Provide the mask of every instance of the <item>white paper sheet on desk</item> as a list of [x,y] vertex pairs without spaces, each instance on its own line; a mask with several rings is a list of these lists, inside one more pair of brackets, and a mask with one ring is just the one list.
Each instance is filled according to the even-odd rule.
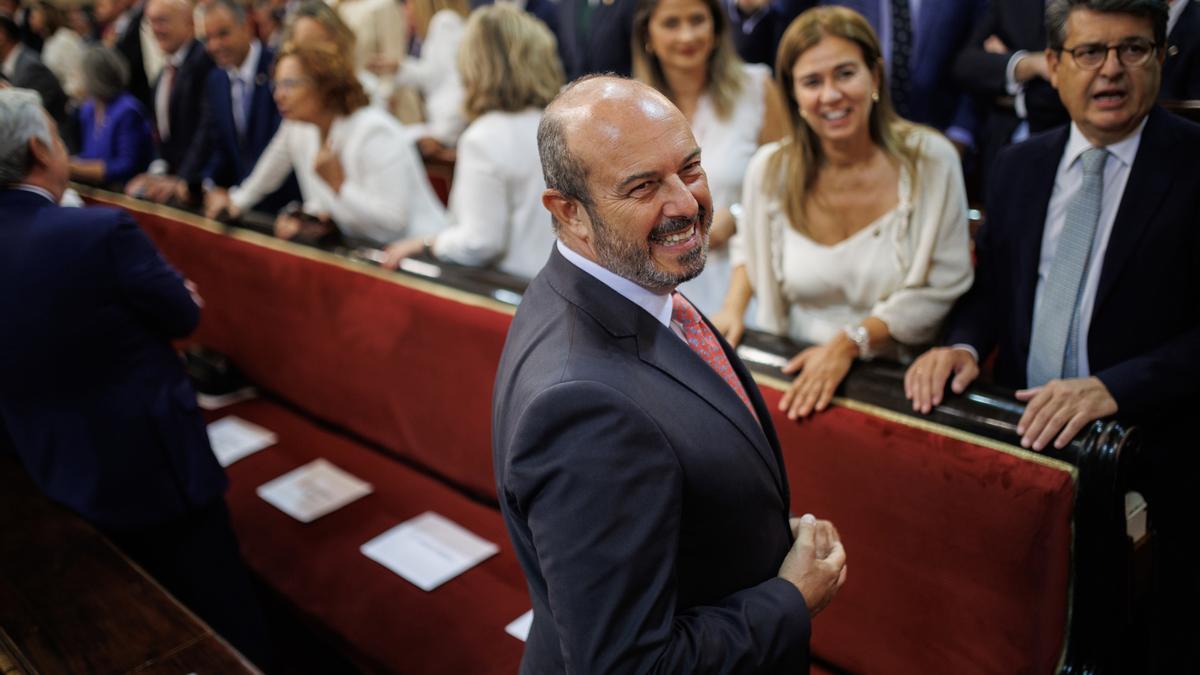
[[372,492],[372,486],[323,459],[317,459],[257,487],[256,492],[261,498],[301,522],[308,523],[336,510]]
[[222,467],[227,467],[241,459],[276,443],[277,437],[274,432],[235,416],[228,416],[209,424],[207,428],[210,442],[215,456]]
[[531,628],[533,617],[533,610],[531,609],[523,614],[505,627],[505,632],[523,642],[526,642]]
[[425,591],[430,591],[498,552],[498,546],[481,538],[442,516],[432,512],[426,512],[392,528],[363,545],[360,550],[367,556],[391,570]]

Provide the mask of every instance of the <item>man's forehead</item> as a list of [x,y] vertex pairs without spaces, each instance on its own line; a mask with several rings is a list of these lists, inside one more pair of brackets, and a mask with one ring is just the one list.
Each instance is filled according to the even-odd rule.
[[1128,37],[1141,36],[1153,39],[1153,23],[1151,18],[1122,12],[1101,12],[1082,7],[1078,7],[1072,10],[1068,15],[1065,27],[1065,36],[1069,42],[1074,42],[1073,38],[1087,38],[1098,36],[1109,38],[1114,37],[1111,33],[1120,32],[1115,37]]

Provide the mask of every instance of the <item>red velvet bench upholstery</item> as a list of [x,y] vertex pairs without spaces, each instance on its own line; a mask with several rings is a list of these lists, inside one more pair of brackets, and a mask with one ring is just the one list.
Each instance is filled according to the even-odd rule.
[[[198,285],[207,302],[196,342],[229,355],[255,383],[289,403],[287,408],[265,401],[240,404],[231,411],[280,433],[280,445],[232,466],[231,510],[250,563],[261,576],[307,613],[329,625],[356,652],[399,672],[514,672],[521,645],[500,630],[528,606],[524,586],[496,510],[490,451],[490,396],[495,369],[513,308],[495,300],[245,231],[233,231],[184,213],[94,192],[92,198],[129,208],[171,261]],[[813,653],[834,671],[862,673],[1049,673],[1067,661],[1072,630],[1073,548],[1076,544],[1079,469],[1070,462],[1024,451],[1008,442],[965,430],[935,414],[932,421],[864,403],[849,392],[833,409],[799,425],[776,415],[797,513],[809,511],[837,522],[850,556],[849,582],[837,600],[814,624]],[[361,555],[357,547],[397,522],[428,509],[439,511],[501,546],[501,554],[427,595]],[[319,455],[373,483],[378,493],[307,526],[302,526],[255,497],[253,487]],[[765,369],[757,375],[770,406],[777,402],[785,382]],[[326,421],[364,444],[314,426],[306,416]]]

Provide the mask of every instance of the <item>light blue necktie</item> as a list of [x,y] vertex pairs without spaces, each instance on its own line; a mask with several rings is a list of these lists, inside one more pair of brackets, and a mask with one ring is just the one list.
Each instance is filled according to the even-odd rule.
[[1077,377],[1076,351],[1079,329],[1079,297],[1087,272],[1100,213],[1103,191],[1103,169],[1109,153],[1103,148],[1091,148],[1082,153],[1083,179],[1080,188],[1072,197],[1066,209],[1065,226],[1058,239],[1058,243],[1040,303],[1034,317],[1027,373],[1029,387],[1044,385],[1051,379]]

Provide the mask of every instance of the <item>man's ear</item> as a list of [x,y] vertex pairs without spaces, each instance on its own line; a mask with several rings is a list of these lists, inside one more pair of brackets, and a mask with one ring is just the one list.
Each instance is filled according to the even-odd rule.
[[28,172],[37,167],[44,167],[49,166],[52,158],[52,151],[39,137],[35,136],[30,138],[29,143],[29,154],[26,168]]
[[1050,76],[1050,84],[1056,89],[1058,88],[1057,83],[1057,70],[1061,60],[1061,53],[1057,50],[1047,47],[1045,54],[1047,65],[1047,69]]
[[542,201],[543,205],[559,224],[561,230],[575,238],[586,241],[590,239],[590,221],[587,217],[581,204],[576,200],[569,197],[554,189],[548,189],[543,192]]

